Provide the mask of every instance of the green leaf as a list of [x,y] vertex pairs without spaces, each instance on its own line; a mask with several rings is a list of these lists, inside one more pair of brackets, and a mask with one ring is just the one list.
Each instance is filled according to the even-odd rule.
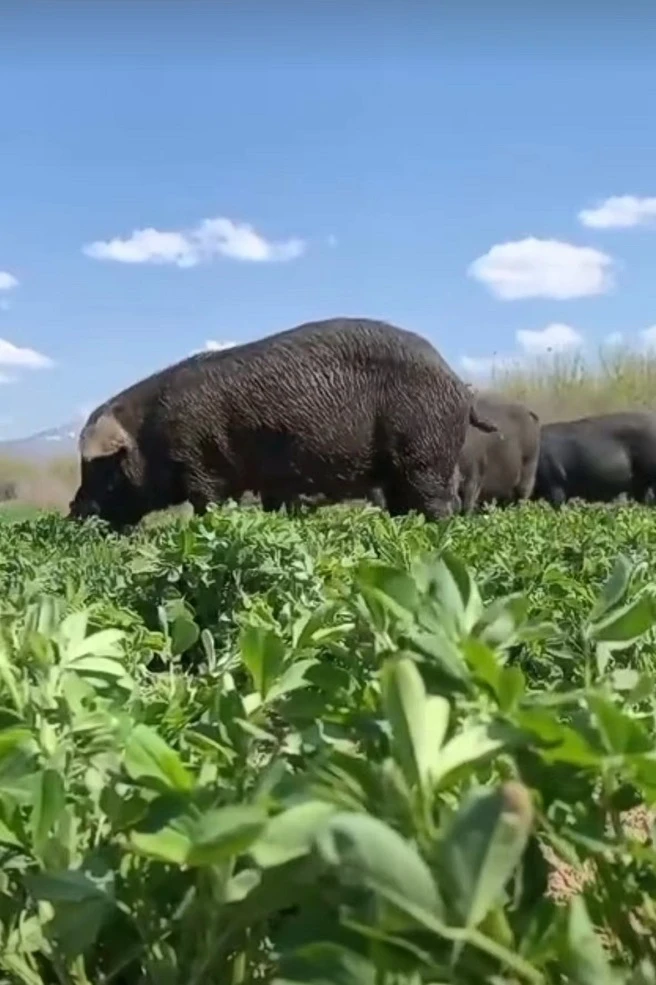
[[240,637],[240,647],[242,658],[251,675],[256,689],[260,696],[264,699],[282,672],[284,664],[285,650],[284,643],[276,633],[270,628],[253,625],[248,625],[242,629]]
[[29,748],[35,748],[36,744],[33,735],[29,729],[22,727],[11,727],[0,731],[0,761],[4,756],[9,756],[13,753],[19,750],[26,750]]
[[482,760],[492,757],[508,746],[514,738],[513,734],[496,725],[485,724],[472,726],[450,739],[442,748],[435,764],[433,774],[435,782],[445,783],[450,774],[465,766],[478,764]]
[[26,873],[24,879],[28,890],[35,899],[46,900],[54,904],[59,902],[86,903],[92,900],[100,898],[104,900],[108,897],[106,890],[88,875],[84,870],[79,869],[52,873]]
[[174,621],[171,629],[170,638],[171,653],[174,657],[183,654],[196,644],[200,636],[200,629],[194,620],[185,615],[181,615]]
[[394,754],[410,787],[426,788],[430,783],[448,726],[450,710],[449,702],[441,696],[427,697],[422,677],[413,660],[409,658],[388,660],[382,671],[383,706],[392,729]]
[[31,827],[35,851],[40,855],[44,848],[51,830],[58,820],[65,806],[65,791],[63,778],[60,773],[52,769],[47,768],[41,774],[36,786],[35,799],[31,820]]
[[317,665],[317,661],[311,658],[306,659],[294,660],[271,686],[267,693],[266,702],[270,703],[296,691],[306,688],[312,683],[306,676],[307,672]]
[[630,561],[623,555],[619,555],[615,561],[612,569],[599,597],[594,606],[590,615],[590,621],[595,622],[612,609],[615,609],[626,595],[632,578],[634,568]]
[[134,830],[129,833],[129,840],[132,848],[142,855],[176,865],[184,865],[187,859],[191,848],[191,818],[184,816],[179,819],[175,819],[157,831]]
[[526,846],[533,822],[533,809],[529,793],[520,783],[510,782],[497,790],[482,789],[473,792],[463,800],[451,823],[440,848],[441,876],[440,884],[443,896],[453,908],[463,926],[476,928],[500,900],[504,887],[518,864]]
[[334,943],[317,941],[282,956],[279,963],[280,972],[272,978],[272,985],[375,985],[379,980],[376,966],[367,958]]
[[593,641],[604,644],[607,649],[618,650],[627,648],[656,626],[656,601],[650,594],[644,593],[635,600],[618,609],[611,610],[609,614],[589,625],[587,632],[589,636]]
[[617,755],[649,753],[653,748],[653,742],[638,721],[623,712],[610,701],[592,694],[587,701],[593,713],[605,746],[609,754]]
[[409,615],[415,611],[419,601],[416,584],[414,580],[407,572],[388,564],[378,561],[363,561],[358,565],[357,576],[358,585],[365,599],[378,605],[399,619],[407,620]]
[[447,550],[443,552],[437,562],[426,565],[425,570],[429,580],[428,590],[431,598],[437,601],[442,611],[452,619],[459,632],[465,635],[471,631],[479,619],[483,611],[482,601],[478,589],[469,569],[456,555]]
[[211,809],[201,814],[184,805],[184,801],[163,799],[159,804],[152,805],[150,812],[129,836],[132,847],[140,854],[175,864],[198,867],[214,865],[245,852],[263,830],[267,820],[266,812],[263,807],[247,805],[233,805]]
[[338,809],[335,805],[323,801],[311,800],[296,805],[271,818],[259,837],[250,848],[249,853],[257,864],[263,868],[273,867],[304,855],[311,850],[317,830],[321,824],[336,813]]
[[596,935],[582,897],[576,896],[569,903],[567,926],[567,967],[572,981],[578,985],[616,985],[616,981],[605,955],[602,943]]
[[72,959],[83,953],[95,943],[102,926],[114,908],[114,876],[110,870],[104,869],[100,877],[92,878],[91,873],[81,870],[70,870],[57,873],[25,874],[25,880],[28,890],[36,899],[48,901],[54,906],[54,915],[48,926],[49,933],[54,937],[68,958]]
[[519,667],[504,667],[500,672],[498,680],[497,693],[500,709],[503,714],[509,715],[514,712],[525,693],[526,687],[525,678],[523,673]]
[[128,773],[134,780],[143,781],[149,780],[159,788],[187,792],[193,788],[193,779],[183,765],[177,753],[151,728],[142,724],[137,724],[131,731],[126,747],[124,757],[125,767]]
[[341,811],[328,820],[317,832],[315,846],[324,863],[332,867],[340,881],[347,885],[365,887],[385,899],[391,892],[395,902],[384,915],[383,922],[388,929],[406,927],[409,921],[401,914],[403,900],[408,899],[415,907],[436,915],[443,913],[443,905],[429,869],[416,850],[393,829],[380,820],[369,815]]
[[191,866],[213,865],[243,853],[247,850],[261,833],[267,821],[267,814],[263,807],[252,805],[231,805],[208,811],[197,820],[191,829],[191,844],[186,860],[187,864]]
[[105,629],[90,635],[86,637],[70,647],[67,652],[67,663],[74,663],[83,657],[107,657],[122,658],[124,654],[121,644],[125,638],[125,632],[115,629]]

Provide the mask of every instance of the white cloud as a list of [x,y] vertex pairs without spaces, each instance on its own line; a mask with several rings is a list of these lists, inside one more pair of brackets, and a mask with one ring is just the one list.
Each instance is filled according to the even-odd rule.
[[538,355],[550,352],[557,352],[580,347],[584,341],[582,335],[569,325],[560,323],[553,323],[540,330],[519,330],[516,334],[516,340],[521,349],[529,355]]
[[530,358],[542,357],[580,347],[585,343],[582,335],[569,325],[558,323],[551,323],[541,330],[518,330],[515,336],[519,351],[513,354],[499,354],[477,357],[463,356],[460,362],[464,371],[473,377],[489,376],[497,372],[511,372],[522,368]]
[[7,291],[13,289],[18,286],[19,283],[18,279],[7,271],[0,271],[0,291]]
[[522,240],[496,244],[486,253],[471,263],[468,269],[468,275],[481,282],[497,297],[503,300],[514,300],[535,297],[563,299],[595,295],[606,292],[612,285],[612,260],[608,255],[590,247],[582,247],[552,239],[546,240],[530,237]]
[[191,229],[179,231],[162,231],[152,228],[135,230],[125,239],[117,238],[107,241],[97,241],[83,246],[83,253],[92,258],[127,263],[173,264],[181,268],[188,268],[220,256],[242,261],[259,262],[286,262],[300,257],[307,247],[303,240],[296,238],[278,241],[268,241],[247,224],[234,222],[228,218],[218,217],[203,220]]
[[604,340],[604,345],[611,347],[616,347],[621,346],[624,342],[624,336],[622,332],[617,331],[608,334]]
[[211,340],[206,340],[202,351],[219,351],[234,347],[237,343],[233,341],[219,341],[209,339]]
[[191,351],[188,355],[195,355],[210,351],[222,351],[236,346],[238,343],[234,341],[224,341],[208,339],[201,348],[197,348]]
[[641,340],[649,347],[656,346],[656,324],[641,331],[640,334]]
[[640,197],[629,195],[609,197],[592,209],[583,209],[578,213],[578,217],[582,224],[588,227],[597,229],[628,228],[639,226],[656,224],[656,197]]
[[53,367],[54,363],[50,358],[30,348],[17,346],[6,340],[0,338],[0,366],[8,366],[29,369],[36,369]]

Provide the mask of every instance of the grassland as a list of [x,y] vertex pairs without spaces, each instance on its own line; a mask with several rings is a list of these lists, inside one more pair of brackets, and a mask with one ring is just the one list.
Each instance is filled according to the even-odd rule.
[[[97,523],[69,524],[54,509],[20,519],[25,502],[6,506],[0,529],[0,980],[23,985],[183,985],[273,983],[277,985],[377,985],[654,982],[656,978],[656,852],[651,810],[656,801],[656,513],[638,505],[569,508],[558,514],[540,503],[427,525],[420,517],[393,518],[373,508],[334,507],[293,518],[228,505],[201,518],[169,517],[119,539]],[[568,393],[572,415],[590,409],[601,382],[556,365],[560,409]],[[627,365],[620,374],[606,373],[608,406],[627,406]],[[530,377],[507,374],[495,384],[523,396]]]

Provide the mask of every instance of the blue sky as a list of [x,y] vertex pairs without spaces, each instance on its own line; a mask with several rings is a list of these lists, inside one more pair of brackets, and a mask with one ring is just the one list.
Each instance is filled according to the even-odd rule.
[[594,348],[616,332],[638,345],[656,322],[656,294],[653,289],[656,236],[656,134],[653,110],[656,64],[649,41],[656,18],[643,3],[624,3],[621,19],[588,2],[568,7],[551,2],[536,14],[517,4],[447,3],[320,0],[224,3],[133,0],[129,3],[5,0],[0,17],[0,90],[3,95],[0,164],[0,437],[13,437],[65,422],[140,377],[203,347],[207,340],[240,342],[316,318],[344,314],[382,317],[427,335],[464,376],[478,372],[490,355],[520,357],[563,345]]

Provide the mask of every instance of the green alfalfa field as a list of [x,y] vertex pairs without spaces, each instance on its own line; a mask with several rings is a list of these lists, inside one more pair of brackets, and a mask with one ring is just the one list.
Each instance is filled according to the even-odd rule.
[[656,867],[651,808],[656,802],[656,514],[638,505],[549,507],[535,503],[430,525],[417,516],[394,519],[372,507],[335,506],[292,518],[228,504],[199,519],[183,515],[146,525],[126,538],[107,533],[101,523],[70,524],[54,511],[0,524],[0,982],[80,985],[192,985],[270,982],[279,985],[404,985],[656,981]]

